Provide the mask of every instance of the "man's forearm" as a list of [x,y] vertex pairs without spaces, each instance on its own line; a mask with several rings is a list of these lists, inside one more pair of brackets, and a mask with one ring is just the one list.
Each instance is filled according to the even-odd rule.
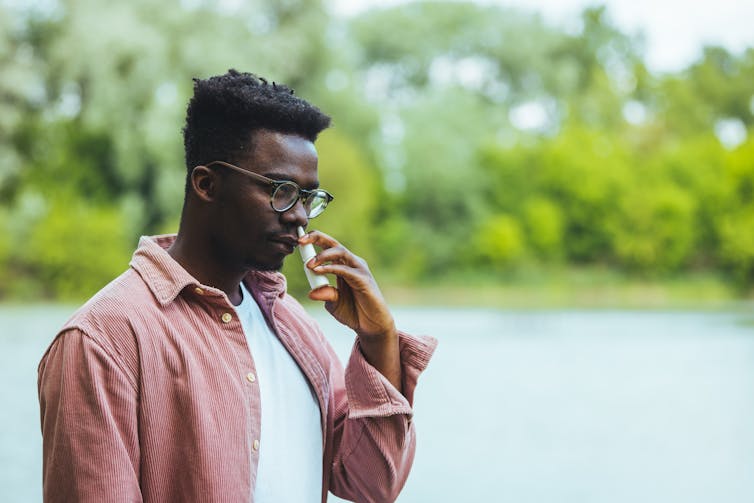
[[397,330],[394,329],[387,334],[378,336],[359,336],[359,344],[362,352],[367,362],[383,375],[396,389],[402,393],[401,377],[401,369],[399,340]]

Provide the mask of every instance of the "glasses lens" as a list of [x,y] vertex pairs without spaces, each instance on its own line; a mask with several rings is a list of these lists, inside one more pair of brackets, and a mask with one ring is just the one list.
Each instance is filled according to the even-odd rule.
[[319,215],[324,211],[328,204],[330,199],[328,196],[327,192],[320,190],[314,190],[309,196],[305,202],[305,206],[309,218],[313,218]]
[[286,182],[279,185],[275,190],[272,196],[272,205],[275,210],[281,212],[285,211],[292,207],[297,201],[299,194],[299,189],[297,185],[292,182]]

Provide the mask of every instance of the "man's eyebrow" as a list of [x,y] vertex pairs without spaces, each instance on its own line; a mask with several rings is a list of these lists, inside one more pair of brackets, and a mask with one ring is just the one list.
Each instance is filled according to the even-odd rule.
[[268,178],[278,181],[290,181],[290,178],[286,175],[281,174],[283,173],[273,172],[260,172],[259,174]]

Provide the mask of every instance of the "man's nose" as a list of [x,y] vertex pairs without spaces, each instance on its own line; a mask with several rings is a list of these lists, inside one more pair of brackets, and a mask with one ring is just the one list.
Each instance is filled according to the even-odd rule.
[[295,226],[299,226],[306,228],[309,218],[303,202],[303,198],[298,197],[294,205],[290,208],[281,214],[281,217],[285,222],[293,224]]

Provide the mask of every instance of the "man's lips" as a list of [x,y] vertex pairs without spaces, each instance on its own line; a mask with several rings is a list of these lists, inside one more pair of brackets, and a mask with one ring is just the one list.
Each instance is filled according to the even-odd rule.
[[290,254],[298,244],[298,238],[292,235],[276,235],[272,237],[271,236],[270,241],[280,244],[285,245],[285,246]]

